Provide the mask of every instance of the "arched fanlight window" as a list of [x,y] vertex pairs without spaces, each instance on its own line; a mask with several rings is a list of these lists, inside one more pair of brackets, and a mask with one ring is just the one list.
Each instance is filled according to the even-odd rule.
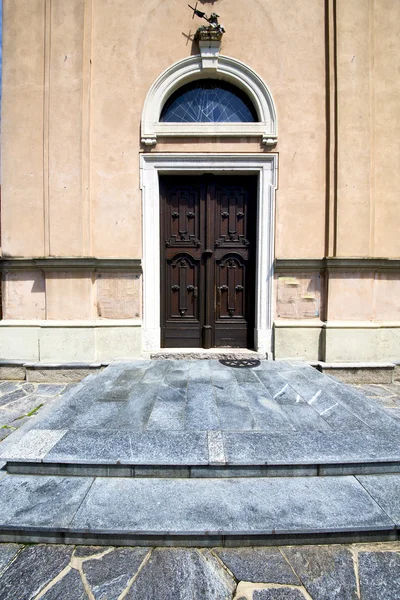
[[201,123],[244,123],[255,122],[259,120],[254,107],[247,95],[235,86],[225,81],[213,79],[201,79],[182,86],[169,97],[162,110],[159,122],[180,123],[196,122]]
[[141,123],[141,142],[148,146],[156,145],[158,137],[245,137],[260,137],[262,143],[268,146],[276,144],[277,138],[277,117],[274,102],[269,89],[263,81],[250,67],[235,59],[221,55],[213,58],[211,66],[202,55],[194,55],[181,60],[167,68],[154,82],[148,91],[143,109]]

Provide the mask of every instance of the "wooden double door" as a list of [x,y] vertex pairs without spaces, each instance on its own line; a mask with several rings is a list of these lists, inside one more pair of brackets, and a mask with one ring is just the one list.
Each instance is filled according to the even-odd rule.
[[161,212],[161,326],[163,347],[187,347],[200,348],[223,347],[254,348],[256,235],[257,205],[257,181],[255,177],[235,176],[202,175],[198,176],[160,176]]

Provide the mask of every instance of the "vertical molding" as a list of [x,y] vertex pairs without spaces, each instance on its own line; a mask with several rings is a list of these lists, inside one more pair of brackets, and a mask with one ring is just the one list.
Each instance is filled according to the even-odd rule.
[[83,256],[92,256],[91,225],[90,173],[91,135],[91,96],[92,74],[92,43],[93,21],[93,0],[84,0],[83,52],[83,59],[82,88],[83,92],[82,105],[82,243],[82,248]]
[[336,257],[337,249],[337,157],[338,149],[337,96],[337,33],[336,10],[336,0],[325,0],[325,21],[326,53],[326,154],[326,232],[325,255],[329,257]]
[[369,254],[371,257],[375,256],[375,187],[376,183],[375,170],[375,86],[375,14],[375,0],[369,0],[369,88],[370,110],[370,230],[369,235],[370,239],[369,248]]
[[43,185],[44,215],[44,256],[51,256],[50,241],[50,218],[49,178],[49,129],[50,107],[50,65],[51,43],[51,0],[45,0],[44,7],[44,74],[43,119]]

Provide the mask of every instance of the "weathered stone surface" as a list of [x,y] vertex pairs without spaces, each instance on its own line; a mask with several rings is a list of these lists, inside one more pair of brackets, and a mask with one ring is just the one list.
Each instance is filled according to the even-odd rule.
[[[186,391],[186,387],[179,387],[176,385],[167,385],[163,384],[158,390],[157,397],[147,423],[146,430],[183,430],[185,427],[185,415],[187,398]],[[186,381],[184,378],[182,383]]]
[[283,548],[284,553],[305,587],[314,600],[358,600],[356,579],[352,554],[349,550],[342,546],[300,546]]
[[260,590],[255,590],[253,594],[253,600],[305,600],[305,596],[303,592],[299,589],[291,588],[272,588],[268,589]]
[[[33,411],[37,412],[44,403],[44,399],[34,395],[23,395],[23,396],[8,403],[6,407],[0,408],[0,425],[13,423],[13,421],[18,420],[22,417],[27,416]],[[22,423],[17,423],[19,427]]]
[[89,596],[86,592],[79,573],[76,569],[71,569],[68,573],[42,596],[43,600],[89,600]]
[[45,456],[50,450],[63,436],[67,432],[64,430],[42,430],[36,429],[27,432],[21,439],[17,440],[15,444],[11,445],[3,452],[0,446],[0,454],[1,458],[26,460],[33,459],[39,460]]
[[364,487],[388,515],[395,521],[398,526],[400,525],[400,474],[388,474],[386,475],[373,475],[357,476],[358,479]]
[[399,437],[397,433],[383,435],[378,432],[363,432],[355,431],[351,433],[335,432],[304,431],[287,433],[279,432],[275,433],[245,432],[223,432],[225,453],[228,464],[311,464],[351,462],[356,463],[384,461],[396,461],[400,459]]
[[231,600],[236,586],[233,580],[208,550],[184,549],[156,549],[142,569],[126,597],[127,600],[145,599],[150,600],[186,600],[193,598],[204,600]]
[[83,563],[83,570],[92,592],[95,600],[117,600],[139,568],[149,551],[149,548],[140,548],[117,549],[98,559],[88,560]]
[[11,403],[26,397],[27,393],[21,388],[18,388],[13,391],[8,392],[4,394],[0,395],[0,406],[4,406],[6,404]]
[[27,547],[22,551],[0,578],[0,600],[8,600],[12,599],[25,600],[31,600],[53,579],[68,565],[73,551],[73,547],[57,546],[46,546],[41,545]]
[[46,456],[46,462],[68,462],[87,463],[127,463],[131,462],[131,452],[129,436],[126,432],[110,431],[80,430],[82,431],[69,431],[62,437],[58,443],[53,446]]
[[[15,544],[5,544],[0,546],[0,575],[4,571],[15,556],[22,546]],[[1,581],[0,584],[1,587]]]
[[37,387],[36,393],[40,396],[54,396],[60,394],[66,387],[65,385],[51,384],[38,384]]
[[361,594],[362,600],[398,600],[400,597],[400,552],[359,552],[359,573]]
[[21,365],[0,365],[0,379],[5,380],[25,380],[25,368],[22,363]]
[[67,527],[91,485],[92,478],[31,476],[8,475],[0,480],[0,523],[5,526],[40,527],[62,528]]
[[237,580],[250,582],[288,584],[300,585],[300,581],[280,551],[274,548],[256,548],[222,549],[214,549],[214,551],[228,568]]
[[26,378],[29,382],[62,384],[71,383],[76,383],[81,381],[93,372],[100,372],[102,367],[76,368],[46,368],[44,367],[40,369],[36,368],[34,369],[27,367],[26,370]]
[[331,477],[327,478],[295,477],[290,478],[228,479],[133,479],[97,478],[74,518],[70,527],[103,532],[131,532],[163,535],[174,532],[178,535],[198,535],[296,533],[341,531],[394,530],[394,524],[353,477]]
[[[186,426],[186,428],[192,430],[216,430],[220,429],[220,425],[217,408],[212,383],[204,383],[201,378],[202,374],[198,373],[195,380],[190,379],[187,390]],[[204,375],[204,377],[210,379],[209,375]]]
[[74,552],[74,556],[80,558],[86,558],[91,557],[94,555],[99,555],[104,553],[108,548],[103,546],[77,546]]

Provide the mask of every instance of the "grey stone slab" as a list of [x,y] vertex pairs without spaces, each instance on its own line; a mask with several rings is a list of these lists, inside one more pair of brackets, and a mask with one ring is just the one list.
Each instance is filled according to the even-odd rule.
[[[321,413],[329,408],[329,405],[339,404],[361,421],[374,428],[383,427],[391,427],[390,419],[380,407],[370,399],[354,390],[345,384],[337,382],[330,378],[322,376],[318,381],[312,381],[302,372],[299,370],[290,372],[282,372],[281,376],[287,380],[290,384],[307,402],[312,404],[314,409]],[[322,401],[326,402],[327,406],[322,405]]]
[[136,573],[146,556],[149,552],[149,548],[143,547],[142,548],[118,549],[113,550],[100,558],[91,560],[86,560],[83,564],[83,571],[90,587],[92,593],[95,600],[118,600],[121,594],[126,588],[129,582]]
[[294,428],[290,421],[280,406],[272,398],[264,386],[259,383],[253,384],[243,383],[241,387],[245,396],[248,407],[254,417],[256,428],[267,431],[286,430],[293,430]]
[[4,395],[5,394],[10,393],[18,389],[19,389],[21,383],[17,381],[1,381],[0,384],[0,395]]
[[222,430],[236,430],[240,431],[247,430],[259,430],[261,429],[249,408],[228,400],[224,402],[219,401],[217,404],[218,414],[220,425]]
[[164,383],[171,387],[175,387],[179,388],[186,389],[187,385],[188,373],[188,366],[180,366],[182,365],[177,366],[171,365],[171,369],[167,372],[164,378]]
[[44,600],[90,600],[84,586],[79,571],[72,569],[58,581],[49,589],[45,593],[41,598]]
[[149,600],[186,600],[190,598],[202,600],[231,600],[236,587],[234,581],[208,550],[186,549],[155,549],[149,560],[143,567],[127,595],[126,600],[144,599]]
[[220,431],[208,431],[208,440],[209,462],[210,465],[217,465],[225,463],[225,456],[224,452],[222,432]]
[[223,479],[129,479],[97,478],[70,525],[74,531],[86,531],[108,533],[125,532],[155,535],[167,535],[173,533],[177,535],[262,535],[292,533],[304,533],[343,532],[379,530],[394,530],[394,524],[353,477],[297,478]]
[[129,368],[126,369],[114,380],[112,385],[95,399],[100,402],[105,401],[105,402],[112,401],[123,402],[127,401],[136,385],[143,377],[147,371],[148,367],[143,365],[143,367]]
[[68,565],[73,551],[73,547],[57,546],[44,546],[43,545],[26,547],[12,563],[0,578],[0,600],[9,600],[13,599],[24,600],[31,600],[52,580]]
[[207,432],[199,432],[151,431],[153,432],[135,433],[130,433],[132,460],[132,464],[153,465],[203,465],[208,463],[208,447]]
[[282,409],[290,420],[296,430],[317,431],[332,431],[333,429],[324,419],[320,417],[314,409],[307,404],[288,404],[282,406]]
[[22,424],[17,422],[25,417],[33,414],[37,418],[39,412],[47,401],[45,399],[35,395],[27,395],[0,408],[0,426],[4,424],[11,424],[15,421],[18,427]]
[[[124,403],[117,402],[113,403],[112,408],[108,414],[104,413],[104,417],[98,425],[99,427],[107,429],[130,430],[137,430],[142,431],[146,428],[155,404],[162,391],[163,387],[162,383],[157,382],[151,383],[141,383],[136,384],[128,402]],[[100,403],[96,405],[96,410],[102,404]],[[106,404],[111,407],[111,402]]]
[[142,383],[162,383],[167,372],[171,369],[171,365],[170,361],[167,360],[163,361],[149,361],[147,370],[141,380]]
[[[21,550],[22,546],[17,544],[2,544],[0,547],[0,576],[10,564],[20,550]],[[0,587],[1,585],[1,579],[0,581]]]
[[172,386],[164,384],[158,389],[158,395],[155,402],[147,423],[146,430],[182,430],[185,426],[185,416],[187,396],[185,387]]
[[274,548],[255,548],[223,549],[222,548],[213,550],[232,573],[238,581],[300,585],[300,581],[280,551]]
[[211,384],[211,374],[212,372],[210,363],[213,361],[203,360],[199,360],[197,361],[189,361],[188,366],[188,378],[190,383],[198,383]]
[[252,430],[256,428],[256,421],[247,403],[246,398],[239,385],[234,377],[230,378],[228,372],[228,379],[213,378],[213,387],[217,406],[218,414],[221,425],[221,429],[232,430]]
[[357,478],[363,486],[387,514],[400,526],[400,474],[387,474],[385,475],[372,475],[358,476]]
[[70,477],[55,477],[8,475],[0,480],[0,528],[47,528],[58,529],[67,527],[93,482],[92,478]]
[[277,403],[281,405],[292,404],[305,403],[305,401],[290,385],[284,378],[280,377],[279,373],[275,371],[271,372],[267,370],[260,370],[256,372],[258,378]]
[[350,434],[343,432],[326,432],[312,431],[294,432],[289,433],[243,432],[223,432],[224,446],[227,463],[240,465],[265,464],[339,464],[347,462],[357,463],[396,462],[400,459],[400,450],[397,435],[388,434],[382,435],[378,432],[354,432]]
[[36,394],[40,396],[50,397],[55,396],[62,393],[66,388],[67,386],[64,384],[42,384],[38,383],[36,387]]
[[74,557],[85,559],[92,558],[90,557],[101,555],[105,553],[106,549],[104,546],[76,546],[74,553]]
[[201,430],[199,431],[221,429],[220,425],[218,412],[214,394],[213,386],[209,383],[204,383],[190,380],[188,384],[187,395],[186,420],[186,429],[191,430]]
[[132,456],[130,438],[127,432],[97,430],[80,430],[78,431],[68,431],[53,447],[45,456],[44,462],[68,462],[94,464],[102,463],[123,464],[132,463]]
[[247,368],[232,368],[235,377],[240,386],[242,383],[258,385],[259,381],[256,374],[253,369]]
[[360,584],[360,588],[362,600],[398,600],[400,597],[400,552],[359,552],[358,557],[358,565]]
[[0,447],[0,457],[6,459],[33,460],[40,461],[65,434],[67,430],[43,430],[37,429],[28,431],[23,437],[17,440],[15,444],[7,447],[3,453],[1,446]]
[[8,392],[1,395],[0,396],[0,406],[3,406],[26,397],[28,395],[27,394],[23,389],[19,387],[13,391]]
[[339,546],[312,546],[284,547],[283,551],[292,567],[299,577],[313,600],[358,600],[356,576],[354,570],[353,556],[349,549]]
[[253,594],[253,600],[306,600],[306,596],[304,594],[302,590],[294,588],[273,588],[259,590],[255,590]]

